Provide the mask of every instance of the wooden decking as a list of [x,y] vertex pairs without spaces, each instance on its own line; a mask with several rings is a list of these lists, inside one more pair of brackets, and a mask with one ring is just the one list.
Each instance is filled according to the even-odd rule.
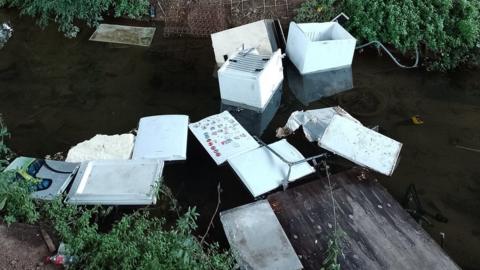
[[[460,269],[457,265],[448,257],[437,243],[415,222],[380,184],[371,176],[359,169],[355,168],[346,172],[331,176],[338,223],[338,227],[347,234],[341,240],[344,256],[340,256],[341,269]],[[327,244],[333,233],[333,216],[330,192],[327,179],[323,178],[304,185],[270,195],[268,199],[284,230],[301,261],[305,269],[320,269],[325,255]]]

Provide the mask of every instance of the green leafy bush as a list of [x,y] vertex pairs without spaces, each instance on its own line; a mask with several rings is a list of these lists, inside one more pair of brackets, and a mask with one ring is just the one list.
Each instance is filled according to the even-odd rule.
[[[65,205],[61,196],[50,202],[38,203],[30,197],[32,181],[20,181],[16,179],[16,171],[0,171],[0,215],[7,224],[17,222],[36,223],[42,216],[42,221],[52,225],[60,239],[66,243],[68,253],[78,259],[72,267],[79,269],[168,269],[228,270],[234,267],[234,260],[230,253],[220,251],[218,245],[202,245],[194,235],[198,215],[194,208],[190,208],[181,216],[175,199],[167,188],[157,188],[157,193],[163,195],[171,204],[172,208],[179,216],[174,226],[167,226],[166,219],[151,217],[148,211],[139,211],[123,216],[118,222],[114,223],[112,229],[103,233],[99,228],[97,219],[110,211],[99,206],[89,208],[72,205]],[[5,144],[4,139],[9,134],[0,117],[0,159],[7,165],[5,158],[12,153]]]
[[37,206],[34,201],[30,196],[29,188],[31,184],[24,181],[16,181],[15,178],[16,171],[10,171],[6,172],[0,172],[0,213],[2,214],[4,222],[10,225],[15,222],[24,222],[32,224],[39,220],[39,214],[37,210]]
[[0,115],[0,171],[2,171],[8,164],[8,160],[13,154],[11,150],[6,144],[6,139],[10,138],[10,134],[7,128],[4,124],[1,114]]
[[132,18],[137,18],[145,15],[148,11],[149,1],[147,0],[55,0],[0,0],[0,7],[6,6],[19,8],[22,14],[37,17],[37,22],[41,27],[45,27],[52,21],[58,24],[58,29],[68,37],[75,37],[80,30],[76,21],[81,21],[85,22],[90,26],[95,26],[102,20],[105,13],[112,10],[115,17],[126,16]]
[[151,216],[145,211],[123,216],[121,220],[114,224],[112,229],[105,233],[100,232],[96,223],[92,221],[94,217],[99,215],[100,208],[87,209],[74,206],[65,206],[59,201],[55,201],[45,209],[47,217],[52,220],[54,227],[62,240],[66,243],[68,252],[77,257],[78,261],[73,268],[86,269],[226,269],[232,269],[234,261],[229,253],[220,252],[217,245],[211,245],[204,248],[193,234],[196,224],[197,215],[194,208],[189,210],[178,219],[175,225],[170,228],[166,225],[165,219],[159,219]]
[[337,0],[308,0],[303,2],[299,9],[296,10],[296,14],[295,19],[296,22],[320,22],[329,21],[334,18],[337,14],[341,12],[337,12]]
[[30,188],[31,183],[23,182],[19,182],[15,180],[16,176],[16,171],[3,172],[4,168],[8,165],[8,159],[12,157],[13,153],[10,148],[6,144],[6,139],[10,138],[10,134],[0,114],[0,213],[3,217],[4,222],[10,225],[11,224],[18,221],[25,222],[30,224],[36,222],[39,218],[35,202],[30,197],[29,186]]
[[336,14],[342,11],[349,15],[350,19],[346,24],[347,29],[360,41],[371,41],[376,40],[393,47],[405,54],[413,53],[416,47],[422,50],[424,65],[429,69],[446,71],[457,67],[462,64],[469,63],[477,64],[479,60],[478,56],[480,45],[480,0],[408,0],[402,1],[380,0],[306,0],[297,11],[295,20],[299,22],[320,21],[329,21]]

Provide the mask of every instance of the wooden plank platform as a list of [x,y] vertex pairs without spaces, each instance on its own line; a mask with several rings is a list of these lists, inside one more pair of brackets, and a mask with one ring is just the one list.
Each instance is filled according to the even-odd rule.
[[[346,234],[341,240],[344,256],[339,256],[342,270],[351,269],[460,269],[444,252],[441,248],[410,216],[392,196],[369,174],[358,168],[354,168],[346,172],[331,176],[334,197],[336,201],[336,207],[338,226]],[[327,178],[321,178],[310,183],[268,196],[268,200],[302,263],[305,269],[320,269],[324,260],[328,242],[333,235],[333,216],[330,192]]]

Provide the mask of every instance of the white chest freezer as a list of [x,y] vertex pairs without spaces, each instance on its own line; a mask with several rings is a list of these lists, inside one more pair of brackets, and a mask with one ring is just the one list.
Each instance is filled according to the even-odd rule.
[[218,75],[221,99],[225,101],[229,101],[242,104],[256,109],[259,111],[263,111],[273,95],[283,82],[283,70],[281,50],[278,50],[271,55],[261,55],[251,52],[240,51],[233,55],[218,71]]

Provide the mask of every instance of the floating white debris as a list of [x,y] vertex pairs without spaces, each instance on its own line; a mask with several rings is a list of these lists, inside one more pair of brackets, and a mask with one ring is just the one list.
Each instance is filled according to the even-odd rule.
[[76,176],[67,198],[67,202],[74,204],[95,205],[147,205],[156,203],[156,196],[155,191],[163,171],[163,161],[148,159],[142,160],[108,160],[83,162]]
[[222,31],[211,35],[212,43],[215,55],[215,59],[219,67],[233,54],[242,48],[256,48],[260,54],[270,55],[280,47],[277,45],[274,22],[273,20],[262,20]]
[[263,111],[273,95],[281,85],[283,80],[283,71],[281,50],[278,50],[271,55],[260,55],[248,50],[246,51],[240,51],[230,57],[226,63],[218,70],[218,77],[221,97],[224,102],[229,101],[246,105],[261,111]]
[[337,22],[309,23],[296,24],[295,22],[290,22],[286,51],[288,56],[292,62],[302,74],[340,68],[350,66],[352,62],[356,43],[356,39]]
[[189,117],[185,115],[163,115],[159,116],[144,117],[140,119],[139,126],[132,156],[132,159],[150,158],[155,159],[160,159],[166,161],[186,160],[187,150],[187,142]]
[[[273,190],[282,185],[282,182],[288,177],[289,182],[296,180],[315,172],[315,169],[306,162],[291,166],[290,175],[288,176],[289,166],[276,155],[264,146],[229,159],[228,162],[233,169],[254,197],[259,196]],[[280,141],[270,144],[269,147],[289,162],[294,162],[305,159],[300,152],[285,140]]]
[[200,142],[214,160],[218,166],[226,161],[226,160],[235,156],[249,151],[259,147],[259,145],[255,140],[238,122],[228,111],[226,111],[219,114],[208,117],[198,122],[190,124],[189,127],[193,134]]
[[292,246],[268,202],[264,200],[256,202],[225,211],[220,213],[220,218],[228,240],[241,269],[276,270],[291,270],[304,269]]
[[0,26],[0,48],[1,50],[11,37],[13,33],[13,28],[7,23],[2,23]]
[[67,155],[66,162],[80,162],[94,160],[110,160],[114,159],[116,160],[121,159],[125,160],[130,159],[132,153],[135,137],[131,134],[124,134],[120,135],[96,135],[91,139],[78,144],[70,149]]
[[38,159],[26,157],[18,157],[5,169],[6,171],[13,170],[17,171],[17,178],[19,181],[35,179],[40,180],[32,188],[32,192],[31,197],[36,199],[47,200],[53,200],[55,197],[63,192],[71,181],[78,168],[81,164],[77,163],[72,163],[60,161]]
[[150,46],[154,36],[156,28],[152,27],[137,27],[120,25],[108,24],[100,24],[90,38],[91,41],[114,43],[131,45],[142,46]]
[[306,137],[310,141],[317,141],[319,146],[362,166],[364,166],[386,175],[392,175],[396,167],[402,146],[402,144],[398,142],[364,126],[340,107],[332,107],[328,108],[308,111],[299,111],[292,113],[284,128],[277,129],[277,137],[283,137],[288,135],[302,126]]

